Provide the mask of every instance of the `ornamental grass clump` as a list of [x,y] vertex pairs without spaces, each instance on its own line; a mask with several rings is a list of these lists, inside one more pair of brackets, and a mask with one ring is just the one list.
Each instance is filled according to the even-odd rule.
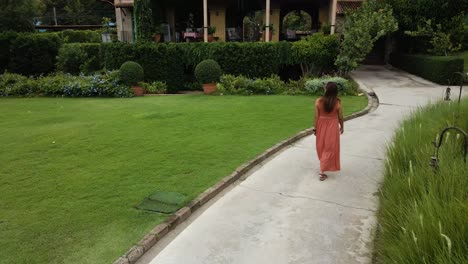
[[441,131],[446,127],[455,125],[468,132],[468,120],[465,116],[468,112],[468,100],[464,99],[459,109],[455,103],[439,103],[418,110],[408,119],[402,123],[401,128],[396,132],[393,142],[388,147],[384,181],[380,189],[380,208],[378,213],[379,227],[375,245],[377,262],[382,264],[395,263],[468,263],[468,227],[467,223],[468,215],[468,165],[464,162],[462,150],[464,135],[452,132],[449,136],[445,134],[443,143],[439,152],[439,168],[435,169],[429,165],[430,158],[434,152],[433,141],[440,137]]

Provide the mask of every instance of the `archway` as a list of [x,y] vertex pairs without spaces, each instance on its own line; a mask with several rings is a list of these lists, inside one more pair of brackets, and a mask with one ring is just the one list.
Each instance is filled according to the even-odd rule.
[[313,20],[310,14],[303,10],[295,10],[291,11],[285,15],[282,21],[282,34],[286,40],[296,40],[300,38],[301,34],[306,34],[312,30]]

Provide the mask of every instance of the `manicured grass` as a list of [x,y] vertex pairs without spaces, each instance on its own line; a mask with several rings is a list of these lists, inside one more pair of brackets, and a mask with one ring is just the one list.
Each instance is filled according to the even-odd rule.
[[[314,98],[302,96],[169,96],[126,99],[86,99],[48,98],[0,99],[0,204],[0,263],[111,263],[157,224],[165,219],[166,215],[136,210],[133,206],[155,191],[175,191],[188,196],[187,201],[192,199],[242,164],[278,142],[312,125]],[[366,97],[343,97],[345,115],[366,107]]]
[[445,127],[452,125],[458,126],[468,132],[468,102],[466,98],[459,110],[456,103],[440,103],[418,111],[409,119],[402,124],[402,128],[396,134],[393,145],[388,149],[388,159],[386,163],[385,179],[380,191],[379,231],[376,240],[376,251],[377,263],[385,264],[402,263],[426,263],[431,264],[468,263],[468,165],[464,163],[462,154],[463,136],[453,131],[445,137],[439,153],[440,168],[436,171],[428,165],[434,150],[432,143]]

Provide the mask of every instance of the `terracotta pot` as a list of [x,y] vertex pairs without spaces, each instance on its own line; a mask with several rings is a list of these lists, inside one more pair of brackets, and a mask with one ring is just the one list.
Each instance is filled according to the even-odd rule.
[[135,96],[143,96],[145,91],[143,90],[145,89],[139,86],[132,86],[133,91]]
[[156,43],[160,42],[162,35],[160,34],[156,34],[158,35],[154,35],[153,39],[155,43]]
[[217,87],[217,84],[215,83],[211,83],[209,84],[203,84],[203,89],[205,94],[210,94],[216,91]]
[[208,42],[213,42],[214,40],[214,39],[213,35],[208,35]]
[[[262,39],[264,42],[266,38],[266,32],[263,32]],[[272,36],[273,34],[270,29],[269,40],[272,41]]]

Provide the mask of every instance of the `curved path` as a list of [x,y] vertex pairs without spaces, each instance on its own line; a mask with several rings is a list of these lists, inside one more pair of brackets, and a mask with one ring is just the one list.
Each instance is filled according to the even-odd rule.
[[161,241],[141,258],[138,263],[167,264],[238,263],[279,263],[313,263],[322,264],[341,263],[345,264],[360,263],[370,263],[373,232],[376,223],[375,214],[378,204],[376,193],[382,177],[381,171],[386,147],[400,121],[416,107],[441,98],[444,88],[409,74],[377,66],[367,66],[353,73],[354,78],[366,90],[376,92],[380,100],[380,106],[370,114],[345,123],[345,133],[342,137],[342,173],[333,174],[324,182],[318,181],[317,173],[319,165],[315,151],[315,136],[307,137],[256,167],[247,179],[237,183],[218,198]]

